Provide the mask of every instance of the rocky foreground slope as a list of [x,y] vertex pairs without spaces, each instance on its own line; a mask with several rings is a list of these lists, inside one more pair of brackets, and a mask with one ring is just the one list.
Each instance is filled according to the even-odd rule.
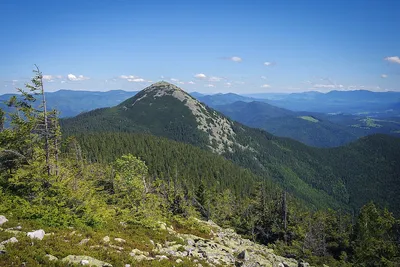
[[[78,231],[70,228],[68,233],[45,233],[42,229],[34,231],[29,231],[18,225],[11,227],[4,216],[0,216],[0,257],[6,257],[9,250],[13,250],[13,246],[17,246],[21,240],[31,239],[31,246],[40,246],[40,242],[44,242],[48,239],[69,243],[73,246],[82,247],[82,251],[89,250],[116,252],[125,258],[132,259],[125,263],[125,267],[132,266],[211,266],[255,266],[288,267],[307,266],[309,264],[275,255],[271,249],[243,238],[231,229],[223,229],[211,221],[206,222],[197,220],[202,226],[209,230],[209,238],[203,238],[196,235],[185,233],[180,233],[165,223],[159,221],[157,231],[164,232],[173,238],[162,243],[151,240],[145,246],[137,247],[132,246],[130,240],[117,237],[105,236],[99,240],[93,240],[84,236]],[[74,264],[92,266],[113,266],[113,262],[108,262],[86,255],[64,255],[64,257],[57,257],[50,254],[42,255],[45,265],[66,266]],[[121,224],[120,228],[127,227]],[[5,239],[5,234],[10,237]]]

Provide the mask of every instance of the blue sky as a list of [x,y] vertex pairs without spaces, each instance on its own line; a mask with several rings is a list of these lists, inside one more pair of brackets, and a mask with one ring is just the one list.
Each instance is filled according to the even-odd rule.
[[378,91],[400,91],[400,0],[332,0],[220,1],[152,1],[126,0],[44,1],[0,0],[0,93],[13,92],[15,87],[21,87],[31,75],[33,64],[38,64],[45,76],[46,90],[53,91],[60,89],[91,90],[139,90],[154,82],[162,79],[175,83],[186,90],[208,93],[225,92],[247,93],[260,92],[285,92],[345,90],[364,89]]

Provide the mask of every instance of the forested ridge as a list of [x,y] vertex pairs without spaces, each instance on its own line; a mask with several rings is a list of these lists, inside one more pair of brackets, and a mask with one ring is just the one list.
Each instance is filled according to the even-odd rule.
[[[399,215],[398,196],[400,192],[397,183],[399,171],[400,159],[397,155],[400,139],[382,135],[373,135],[340,148],[324,149],[312,148],[291,139],[276,137],[262,130],[251,128],[229,120],[233,133],[228,135],[228,140],[221,144],[228,149],[222,153],[224,157],[266,179],[273,181],[310,205],[317,208],[352,209],[357,210],[371,199]],[[107,133],[111,132],[144,133],[165,137],[176,141],[188,143],[204,149],[209,147],[207,135],[213,135],[198,129],[197,117],[193,115],[185,103],[172,96],[176,91],[181,92],[181,89],[174,87],[171,95],[164,95],[156,98],[157,92],[162,92],[164,85],[155,85],[149,87],[151,92],[143,91],[115,107],[91,111],[70,119],[61,120],[61,125],[66,136],[82,133]],[[205,106],[203,111],[209,114],[210,126],[214,118],[225,118],[221,114]],[[388,140],[385,142],[372,142],[376,139]],[[376,161],[374,157],[385,160]],[[199,107],[203,104],[196,102]],[[370,147],[371,151],[364,150]]]
[[[59,125],[56,111],[47,111],[43,91],[42,74],[37,70],[27,93],[22,90],[24,100],[11,99],[8,105],[15,111],[7,116],[1,111],[0,154],[0,215],[5,214],[10,222],[1,223],[6,226],[18,222],[25,228],[42,227],[64,237],[60,240],[50,236],[42,243],[35,241],[33,246],[28,238],[17,237],[21,240],[17,245],[10,243],[1,244],[0,265],[25,264],[35,266],[55,264],[44,256],[51,252],[60,257],[81,251],[119,266],[127,262],[141,266],[192,266],[193,262],[186,260],[177,264],[174,258],[163,261],[139,262],[124,252],[104,252],[85,245],[76,246],[72,242],[68,227],[73,227],[90,239],[96,240],[107,231],[120,235],[124,235],[128,243],[152,253],[151,249],[139,242],[151,238],[158,242],[164,242],[172,237],[155,230],[160,221],[168,222],[181,231],[207,236],[207,232],[193,218],[211,219],[222,226],[231,227],[244,236],[274,249],[275,253],[305,261],[317,266],[396,266],[400,265],[399,236],[399,221],[385,208],[370,202],[351,215],[346,208],[333,210],[325,208],[331,204],[312,205],[305,196],[314,189],[310,184],[315,183],[315,187],[325,186],[313,176],[328,167],[327,173],[333,172],[335,165],[303,170],[309,177],[306,183],[297,176],[303,168],[318,165],[317,156],[327,162],[332,159],[320,150],[315,150],[288,139],[277,138],[260,130],[252,130],[239,124],[233,125],[238,144],[246,143],[253,148],[259,146],[255,154],[248,150],[232,146],[232,152],[217,155],[208,150],[206,144],[199,147],[141,133],[96,130],[88,121],[76,121],[93,131],[62,131],[69,125],[63,121],[63,129]],[[380,171],[392,172],[397,169],[395,146],[384,136],[373,136],[349,146],[354,154],[365,153],[364,149],[374,149],[375,154],[386,158],[377,158],[380,163],[391,160],[392,165],[385,165]],[[0,241],[7,239],[12,233],[10,229],[0,232]],[[329,188],[337,190],[335,184],[326,187],[326,193],[315,195],[333,199],[328,194]],[[349,148],[336,151],[326,150],[341,157]],[[33,108],[32,104],[34,100],[43,101],[40,109]],[[10,128],[3,128],[4,120],[10,120]],[[107,121],[97,117],[98,126]],[[374,145],[374,148],[365,148],[366,144]],[[303,199],[296,196],[303,191]],[[287,179],[279,186],[280,179]],[[256,155],[258,160],[251,160]]]

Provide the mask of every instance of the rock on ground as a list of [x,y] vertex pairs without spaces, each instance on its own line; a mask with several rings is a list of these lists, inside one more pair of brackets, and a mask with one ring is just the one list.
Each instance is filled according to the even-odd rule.
[[10,243],[17,243],[18,241],[16,237],[13,237],[9,239],[4,241],[0,242],[0,245],[4,245]]
[[7,222],[8,222],[8,220],[5,216],[1,215],[0,216],[0,226]]
[[37,239],[41,240],[43,239],[45,235],[45,231],[42,229],[38,230],[32,232],[28,232],[27,235],[29,237],[32,239]]
[[50,261],[57,261],[58,259],[58,258],[52,255],[48,254],[46,254],[45,257]]
[[68,264],[76,264],[93,266],[100,267],[112,267],[112,265],[106,262],[101,261],[96,259],[89,256],[79,255],[69,255],[61,260],[64,262]]

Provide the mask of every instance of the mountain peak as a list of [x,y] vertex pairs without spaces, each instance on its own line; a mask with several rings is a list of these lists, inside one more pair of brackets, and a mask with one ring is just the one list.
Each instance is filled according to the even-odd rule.
[[152,117],[152,124],[156,125],[158,122],[160,131],[166,131],[176,127],[176,131],[182,131],[182,127],[187,128],[185,131],[190,131],[195,135],[206,137],[207,146],[217,153],[222,153],[226,151],[231,150],[235,140],[234,136],[233,123],[226,118],[220,115],[215,111],[210,109],[177,86],[164,81],[160,81],[145,88],[136,95],[120,104],[119,107],[122,112],[131,118],[136,119],[139,113],[142,117],[146,113],[148,118]]
[[147,92],[148,92],[156,90],[159,91],[168,91],[166,92],[173,91],[183,91],[182,89],[175,85],[165,81],[159,81],[147,87],[142,91]]

